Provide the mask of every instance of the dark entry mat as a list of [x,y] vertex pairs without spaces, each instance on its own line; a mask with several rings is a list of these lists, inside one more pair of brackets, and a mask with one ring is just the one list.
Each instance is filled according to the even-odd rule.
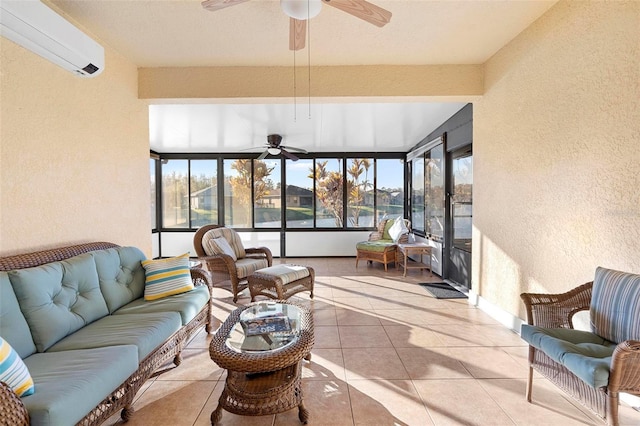
[[421,286],[438,299],[450,299],[467,298],[467,295],[459,291],[450,285],[443,282],[437,283],[420,283]]

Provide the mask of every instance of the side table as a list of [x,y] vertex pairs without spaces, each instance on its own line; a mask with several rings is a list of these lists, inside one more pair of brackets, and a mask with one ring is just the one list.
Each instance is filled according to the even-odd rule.
[[[234,310],[224,322],[212,338],[209,350],[211,359],[219,366],[227,370],[226,382],[217,407],[211,414],[211,425],[217,425],[221,419],[223,409],[233,414],[255,416],[281,413],[297,407],[299,420],[306,425],[309,418],[308,410],[304,407],[301,382],[302,359],[311,360],[311,349],[314,343],[313,317],[310,311],[304,307],[287,301],[260,301]],[[283,322],[289,326],[283,328]]]
[[[432,261],[431,259],[432,247],[425,243],[407,243],[405,244],[398,244],[397,256],[401,259],[396,261],[397,268],[402,267],[404,268],[403,277],[406,277],[407,269],[424,269],[428,268],[431,276],[432,276]],[[420,261],[416,264],[408,264],[408,258],[412,255],[417,255],[420,254]],[[423,255],[428,255],[429,263],[427,266],[423,261]]]

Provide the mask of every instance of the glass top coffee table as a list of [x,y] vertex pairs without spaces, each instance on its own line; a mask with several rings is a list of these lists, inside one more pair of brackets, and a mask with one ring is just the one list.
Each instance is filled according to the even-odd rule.
[[301,422],[307,424],[309,415],[303,403],[301,384],[301,359],[310,360],[312,347],[314,343],[313,318],[310,311],[304,307],[287,301],[261,301],[234,310],[214,335],[209,350],[211,359],[222,368],[227,369],[226,383],[217,407],[211,414],[211,421],[214,426],[220,421],[223,409],[234,414],[255,416],[280,413],[298,407],[298,415]]

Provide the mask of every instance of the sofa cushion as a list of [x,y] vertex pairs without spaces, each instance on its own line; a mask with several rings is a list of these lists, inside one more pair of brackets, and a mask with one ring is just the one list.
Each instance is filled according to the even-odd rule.
[[0,337],[0,382],[4,382],[20,397],[33,394],[34,390],[34,384],[28,369],[20,357],[7,341]]
[[640,275],[622,272],[599,267],[596,271],[593,285],[590,309],[590,319],[593,332],[610,341],[617,343],[627,340],[640,340]]
[[165,312],[175,312],[179,313],[181,317],[182,325],[185,325],[195,317],[205,305],[209,302],[210,296],[209,289],[205,286],[196,286],[193,291],[151,301],[147,301],[141,298],[134,301],[124,306],[115,312],[114,315]]
[[189,261],[188,252],[180,256],[169,258],[153,260],[146,260],[142,261],[142,265],[145,270],[145,280],[144,299],[149,301],[158,299],[173,295],[191,291],[194,287],[189,268]]
[[13,348],[22,359],[37,351],[31,335],[31,332],[24,316],[20,310],[20,306],[17,300],[8,276],[7,272],[0,272],[0,334]]
[[158,313],[112,315],[103,318],[85,327],[73,334],[63,339],[51,347],[47,352],[57,352],[81,349],[101,348],[110,346],[125,345],[135,345],[138,349],[138,359],[142,360],[165,341],[182,326],[180,316],[177,312],[160,312]]
[[216,250],[217,245],[213,245],[209,244],[210,240],[215,238],[224,237],[235,252],[237,260],[245,257],[246,253],[239,234],[230,228],[220,227],[209,230],[202,236],[202,245],[206,254],[210,256],[223,253]]
[[382,252],[391,246],[394,246],[395,244],[393,240],[385,239],[370,241],[365,241],[357,243],[356,246],[357,250],[363,251],[376,252]]
[[22,401],[29,412],[31,425],[74,425],[80,420],[137,370],[138,366],[137,350],[135,346],[110,347],[63,352],[36,353],[24,360],[32,375],[37,391],[32,395],[22,398]]
[[108,314],[107,306],[100,290],[97,270],[92,256],[86,253],[61,261],[25,269],[10,271],[9,276],[18,301],[31,331],[34,342],[38,351],[43,352],[59,340],[90,323]]
[[110,313],[114,312],[122,306],[143,296],[145,280],[144,271],[140,262],[146,259],[145,255],[138,249],[134,247],[117,247],[117,248],[95,251],[91,253],[95,260],[99,278],[100,286]]
[[616,345],[591,332],[571,329],[553,329],[534,326],[524,324],[521,330],[521,337],[531,345],[542,351],[555,361],[563,365],[582,380],[591,386],[596,387],[606,386],[608,382],[611,357]]
[[247,277],[251,274],[260,269],[268,267],[268,262],[266,258],[254,258],[248,257],[246,258],[238,259],[236,263],[236,267],[238,278],[242,279]]

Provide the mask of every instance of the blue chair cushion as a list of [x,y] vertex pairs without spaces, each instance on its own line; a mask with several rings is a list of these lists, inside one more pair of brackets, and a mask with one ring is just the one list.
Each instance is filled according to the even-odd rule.
[[524,324],[521,329],[521,337],[532,346],[542,351],[555,361],[561,364],[586,383],[595,388],[608,385],[611,360],[612,355],[616,345],[591,332],[569,329],[553,329],[533,326]]
[[640,275],[612,270],[599,267],[596,271],[592,292],[592,298],[590,306],[590,316],[592,331],[598,335],[610,341],[618,343],[627,340],[640,340]]

